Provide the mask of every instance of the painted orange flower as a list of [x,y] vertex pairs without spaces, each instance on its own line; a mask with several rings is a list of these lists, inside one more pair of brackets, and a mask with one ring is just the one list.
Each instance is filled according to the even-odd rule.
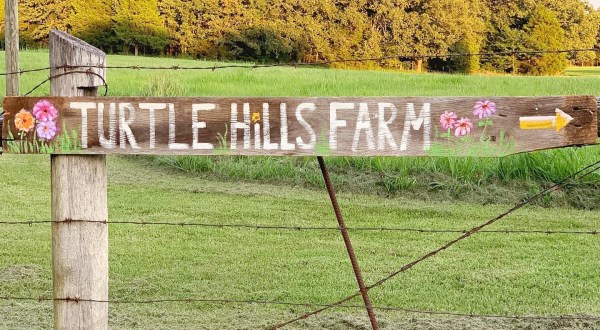
[[30,112],[25,110],[26,109],[22,109],[15,117],[15,123],[17,128],[21,131],[27,132],[34,127],[34,119]]

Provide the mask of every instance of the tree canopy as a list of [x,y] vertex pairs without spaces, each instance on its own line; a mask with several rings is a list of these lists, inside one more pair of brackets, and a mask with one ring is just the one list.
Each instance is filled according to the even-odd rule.
[[584,0],[93,0],[22,0],[19,7],[23,43],[27,45],[44,45],[47,41],[49,30],[55,28],[69,32],[108,52],[159,54],[199,58],[269,62],[297,61],[308,62],[364,57],[390,57],[376,62],[337,64],[342,65],[400,68],[427,66],[433,70],[468,72],[483,70],[531,74],[555,74],[563,71],[567,59],[577,63],[588,63],[596,59],[594,51],[563,54],[433,58],[426,61],[411,61],[403,56],[458,53],[502,52],[592,48],[599,43],[600,12],[596,11]]

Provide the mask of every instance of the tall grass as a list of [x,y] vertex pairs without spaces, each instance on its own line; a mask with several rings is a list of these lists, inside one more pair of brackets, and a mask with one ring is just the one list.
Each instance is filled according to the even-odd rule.
[[[327,157],[326,161],[334,184],[342,192],[395,196],[399,194],[427,200],[461,200],[484,204],[493,203],[514,203],[525,197],[557,182],[600,159],[600,147],[568,148],[513,155],[501,158],[448,158],[338,157]],[[319,188],[324,186],[315,157],[291,157],[192,156],[166,157],[154,157],[154,162],[196,175],[227,181],[244,180]],[[582,209],[600,209],[600,194],[596,193],[600,185],[600,172],[596,172],[572,182],[558,193],[536,203],[542,206],[569,206]]]
[[[186,89],[175,91],[182,96],[530,96],[553,95],[600,95],[600,86],[598,82],[599,68],[572,68],[567,71],[568,76],[538,77],[497,75],[493,76],[485,75],[416,74],[408,72],[368,71],[346,70],[333,70],[322,68],[264,68],[260,69],[228,69],[196,71],[174,70],[163,80],[176,81]],[[166,72],[147,70],[127,70],[109,69],[107,76],[110,96],[139,96],[148,91],[148,83],[150,79],[160,80]],[[205,66],[210,67],[224,63],[167,58],[157,58],[111,55],[107,57],[107,65],[126,66],[134,65],[145,66]],[[48,50],[38,51],[23,51],[20,55],[20,65],[23,70],[48,66]],[[27,91],[48,77],[47,72],[25,73],[21,77],[21,92]],[[50,87],[46,86],[35,91],[34,95],[48,95]],[[4,90],[4,80],[0,78],[0,91]],[[4,52],[0,52],[0,62],[4,61]],[[149,91],[155,94],[161,90]]]
[[[388,157],[327,157],[327,164],[335,173],[348,175],[355,172],[373,173],[384,177],[421,176],[425,174],[443,174],[458,182],[478,185],[494,182],[505,182],[516,180],[543,182],[557,182],[584,167],[600,159],[600,147],[568,148],[513,155],[501,158],[482,158],[422,157],[418,158]],[[181,156],[159,158],[161,162],[167,163],[181,170],[196,173],[214,173],[233,179],[268,180],[292,179],[301,181],[306,180],[306,168],[315,167],[314,159],[307,157],[290,158],[278,157],[228,157]],[[583,179],[585,183],[600,183],[600,173],[595,173]],[[398,186],[407,185],[406,181],[399,181]],[[400,189],[403,187],[390,187],[390,189]]]
[[144,96],[183,96],[187,95],[187,89],[185,85],[181,83],[177,76],[172,72],[167,71],[167,72],[158,73],[154,73],[150,75],[145,84],[142,88],[141,95]]

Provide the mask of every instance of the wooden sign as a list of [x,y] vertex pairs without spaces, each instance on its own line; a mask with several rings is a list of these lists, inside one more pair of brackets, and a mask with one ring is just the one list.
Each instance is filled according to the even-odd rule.
[[3,149],[11,153],[114,154],[233,155],[284,155],[407,156],[498,156],[535,150],[597,143],[597,106],[594,96],[567,96],[563,97],[444,97],[284,98],[202,98],[80,97],[74,98],[52,97],[8,97],[4,99]]

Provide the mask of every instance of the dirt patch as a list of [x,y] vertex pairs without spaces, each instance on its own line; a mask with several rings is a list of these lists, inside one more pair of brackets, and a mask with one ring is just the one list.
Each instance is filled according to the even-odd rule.
[[[379,315],[378,320],[381,329],[392,330],[392,329],[415,330],[477,330],[484,329],[507,330],[593,330],[600,329],[600,321],[592,320],[575,320],[559,319],[553,320],[521,319],[503,319],[481,318],[459,317],[411,317],[396,315]],[[326,316],[318,317],[300,322],[289,328],[298,329],[365,330],[371,329],[370,325],[366,317],[362,317],[350,316],[342,314],[333,314]],[[577,315],[577,317],[586,317],[586,315]]]
[[37,276],[40,271],[40,267],[36,265],[16,265],[0,268],[0,280],[5,281],[17,281]]

